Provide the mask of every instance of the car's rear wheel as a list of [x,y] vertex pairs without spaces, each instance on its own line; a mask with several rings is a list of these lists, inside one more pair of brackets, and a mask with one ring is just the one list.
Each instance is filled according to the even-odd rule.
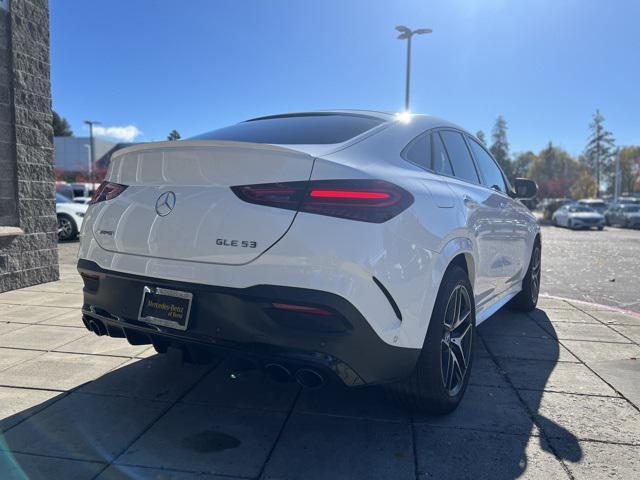
[[78,233],[77,227],[75,223],[71,217],[62,213],[57,216],[58,226],[58,241],[66,241],[70,240],[75,239]]
[[422,350],[414,370],[410,377],[387,386],[393,397],[403,405],[414,411],[423,411],[437,415],[447,414],[456,408],[464,395],[468,383],[472,360],[472,344],[475,331],[475,308],[472,288],[466,272],[458,266],[452,266],[447,271],[440,287]]
[[541,269],[541,247],[540,242],[536,240],[529,265],[529,267],[522,282],[522,289],[511,301],[509,305],[516,309],[527,312],[536,309],[540,289]]

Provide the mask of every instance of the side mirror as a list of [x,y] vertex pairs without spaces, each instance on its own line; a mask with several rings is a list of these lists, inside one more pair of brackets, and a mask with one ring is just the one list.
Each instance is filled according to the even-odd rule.
[[538,189],[537,184],[533,180],[522,178],[515,178],[514,184],[515,198],[522,199],[531,199],[535,197],[537,193]]

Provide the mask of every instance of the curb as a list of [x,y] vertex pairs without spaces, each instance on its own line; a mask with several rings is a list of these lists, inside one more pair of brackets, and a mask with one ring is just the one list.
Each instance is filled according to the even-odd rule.
[[553,299],[562,300],[571,303],[575,303],[597,307],[599,307],[607,311],[612,311],[640,318],[640,313],[627,309],[591,302],[586,301],[582,300],[573,299],[557,296],[544,294],[540,294],[540,298],[549,298]]

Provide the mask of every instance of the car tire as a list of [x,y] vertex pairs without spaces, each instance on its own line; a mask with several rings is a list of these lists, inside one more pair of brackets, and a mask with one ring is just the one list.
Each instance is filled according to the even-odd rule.
[[529,264],[528,269],[522,282],[522,290],[510,301],[510,307],[516,310],[526,312],[530,312],[536,308],[540,289],[541,269],[541,245],[538,239],[536,239]]
[[78,231],[77,226],[74,220],[69,215],[63,214],[57,214],[58,230],[58,241],[67,241],[75,239],[78,235]]
[[454,265],[447,270],[440,286],[423,346],[414,370],[409,377],[401,381],[390,384],[387,388],[392,397],[403,406],[415,412],[424,412],[434,415],[443,415],[451,412],[458,406],[467,388],[472,362],[472,350],[475,333],[475,307],[472,287],[467,274],[461,267]]
[[605,218],[605,222],[606,226],[611,226],[611,223],[608,217],[606,215]]
[[596,228],[600,231],[601,231],[605,228],[603,226],[599,226]]

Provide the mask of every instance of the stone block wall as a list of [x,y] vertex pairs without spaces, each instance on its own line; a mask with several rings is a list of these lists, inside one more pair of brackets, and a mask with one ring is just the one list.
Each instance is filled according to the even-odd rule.
[[57,222],[55,214],[52,131],[49,53],[49,17],[47,0],[0,0],[0,292],[58,279]]

